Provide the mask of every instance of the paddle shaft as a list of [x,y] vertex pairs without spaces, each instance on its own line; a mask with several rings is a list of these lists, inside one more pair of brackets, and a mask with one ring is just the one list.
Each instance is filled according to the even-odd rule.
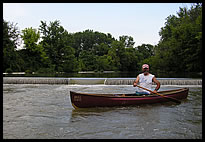
[[156,92],[154,92],[146,88],[142,87],[138,85],[135,85],[140,88],[141,88],[150,92],[158,95],[164,97],[177,103],[181,103],[182,102],[176,99],[171,97],[165,96]]

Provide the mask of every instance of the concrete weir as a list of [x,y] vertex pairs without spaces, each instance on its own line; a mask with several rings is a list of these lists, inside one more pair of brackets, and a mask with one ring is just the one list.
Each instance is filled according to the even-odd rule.
[[[3,84],[70,84],[70,85],[74,84],[85,85],[94,85],[98,84],[111,85],[132,85],[135,78],[62,78],[36,77],[3,77]],[[202,79],[198,79],[182,78],[156,78],[160,81],[161,85],[202,85]],[[154,83],[153,84],[154,86]]]
[[52,78],[36,77],[3,77],[3,84],[69,84],[70,79],[68,78]]
[[[188,79],[184,78],[164,78],[162,79],[158,78],[159,81],[161,85],[202,85],[202,79],[190,79],[186,78]],[[132,85],[134,80],[135,80],[135,78],[133,79],[125,79],[119,78],[121,79],[115,78],[117,79],[107,79],[105,83],[107,85]],[[153,85],[156,83],[152,83]]]

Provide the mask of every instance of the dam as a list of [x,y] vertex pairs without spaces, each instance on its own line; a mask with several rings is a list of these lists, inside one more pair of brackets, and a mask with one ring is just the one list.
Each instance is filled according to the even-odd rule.
[[[101,85],[99,84],[104,85],[132,85],[134,81],[137,78],[70,78],[44,77],[3,77],[3,84],[59,84],[78,85]],[[157,78],[159,81],[161,85],[202,85],[202,79],[183,78]],[[154,83],[153,84],[154,86]]]

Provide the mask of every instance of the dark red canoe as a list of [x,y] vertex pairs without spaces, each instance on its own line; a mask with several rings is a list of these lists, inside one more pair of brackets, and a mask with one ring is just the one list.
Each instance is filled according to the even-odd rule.
[[[154,94],[149,95],[137,96],[134,94],[97,94],[79,93],[71,91],[70,90],[70,94],[71,102],[74,108],[79,108],[98,107],[106,107],[121,106],[125,106],[143,104],[158,103],[170,101],[170,100],[165,97],[156,95]],[[184,88],[180,89],[172,90],[157,92],[165,96],[170,97],[177,99],[183,99],[187,98],[189,89],[187,88]]]

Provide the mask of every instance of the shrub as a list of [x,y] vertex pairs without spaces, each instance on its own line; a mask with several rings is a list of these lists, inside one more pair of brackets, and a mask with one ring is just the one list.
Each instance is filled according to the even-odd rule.
[[13,72],[14,71],[10,68],[7,68],[5,72],[9,74]]
[[32,71],[31,70],[27,70],[26,69],[25,74],[32,74]]

